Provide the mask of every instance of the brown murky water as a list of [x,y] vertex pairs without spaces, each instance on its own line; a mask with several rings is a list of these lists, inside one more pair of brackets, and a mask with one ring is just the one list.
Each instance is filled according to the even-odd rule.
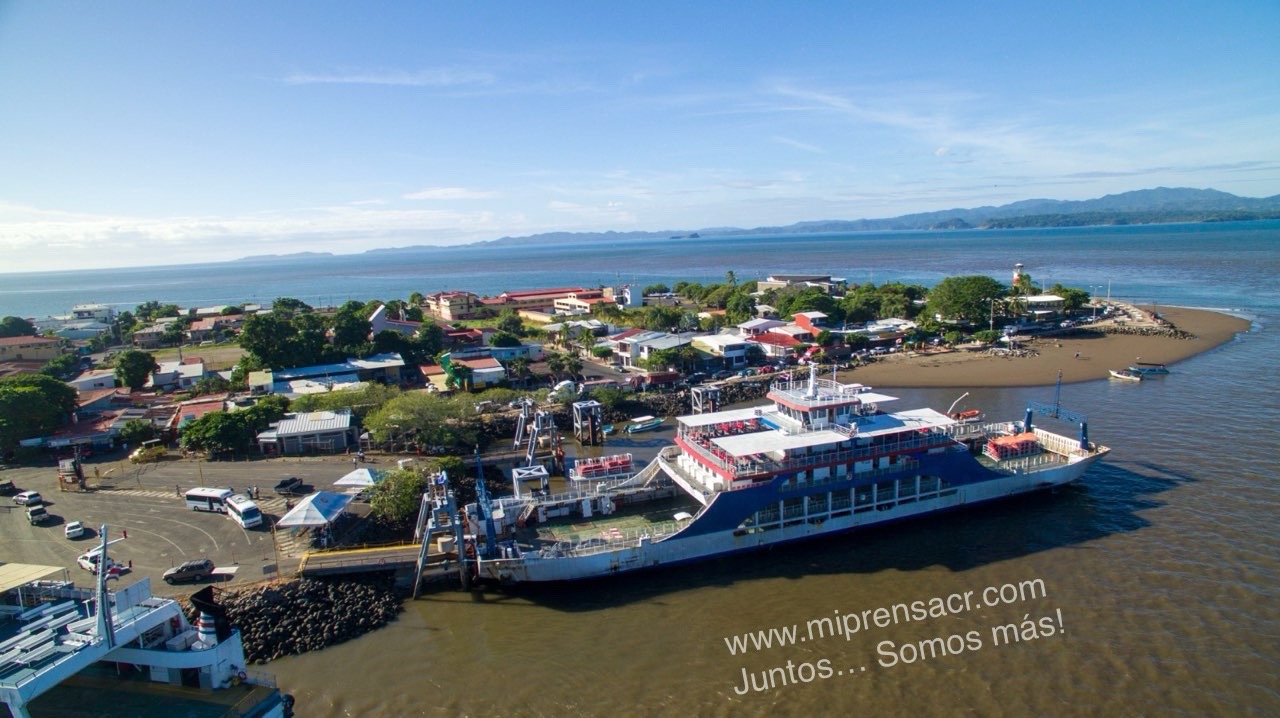
[[[1280,352],[1275,332],[1255,331],[1239,341],[1176,366],[1173,375],[1137,386],[1098,382],[1064,388],[1063,405],[1088,413],[1092,438],[1113,448],[1112,456],[1075,486],[1048,494],[803,545],[652,574],[511,593],[438,593],[412,603],[393,626],[347,644],[271,664],[283,689],[296,695],[301,716],[788,715],[870,714],[892,716],[1280,715],[1280,631],[1277,462],[1279,404],[1272,361]],[[967,404],[1018,418],[1027,399],[1050,401],[1053,388],[974,391]],[[735,654],[725,638],[796,626],[795,642]],[[898,391],[903,403],[946,407],[960,390]],[[944,606],[921,619],[893,606],[937,598]],[[982,606],[983,588],[1005,586],[1005,604]],[[945,611],[959,606],[971,591],[969,611]]]

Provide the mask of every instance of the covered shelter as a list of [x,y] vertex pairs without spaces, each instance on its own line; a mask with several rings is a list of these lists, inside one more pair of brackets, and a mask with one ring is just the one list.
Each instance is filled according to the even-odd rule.
[[367,468],[358,468],[345,475],[334,483],[335,486],[343,486],[368,487],[373,486],[380,482],[381,478],[381,473]]
[[277,522],[276,527],[293,528],[306,528],[327,526],[343,513],[353,499],[351,495],[325,491],[318,491],[307,496]]

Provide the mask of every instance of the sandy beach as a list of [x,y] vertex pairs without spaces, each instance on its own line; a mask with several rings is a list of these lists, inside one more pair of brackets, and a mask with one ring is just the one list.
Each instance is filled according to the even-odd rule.
[[[890,355],[871,364],[841,373],[841,379],[881,387],[959,387],[1037,386],[1055,383],[1060,369],[1064,383],[1087,381],[1109,377],[1109,369],[1122,369],[1139,360],[1170,365],[1231,341],[1237,334],[1249,330],[1249,320],[1213,311],[1163,307],[1157,309],[1164,319],[1193,338],[1093,332],[1072,335],[1041,337],[1018,345],[1034,351],[1035,356],[995,356],[988,352],[951,351],[942,353]],[[1155,325],[1137,321],[1129,326]],[[1148,312],[1151,307],[1137,307]]]

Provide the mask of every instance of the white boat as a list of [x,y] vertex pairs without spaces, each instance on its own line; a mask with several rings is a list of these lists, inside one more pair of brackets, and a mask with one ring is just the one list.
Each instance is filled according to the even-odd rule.
[[623,431],[629,434],[645,432],[656,429],[664,423],[664,419],[646,415],[631,419]]
[[1128,369],[1119,370],[1111,369],[1109,372],[1112,379],[1135,382],[1141,381],[1144,377],[1141,373]]
[[[107,590],[108,572],[99,572],[96,590],[78,589],[68,582],[44,589],[53,599],[18,614],[16,632],[9,631],[0,642],[0,696],[13,716],[48,715],[84,715],[91,704],[93,716],[180,715],[255,716],[285,718],[292,715],[292,697],[282,695],[269,674],[247,668],[239,630],[228,624],[210,586],[191,598],[201,613],[195,625],[190,624],[178,600],[152,595],[149,578],[112,592]],[[103,525],[101,551],[105,556],[108,543]]]
[[768,395],[773,405],[678,416],[674,444],[631,478],[551,495],[485,498],[463,510],[473,573],[483,580],[508,583],[574,580],[689,562],[933,513],[1063,485],[1076,480],[1110,449],[1089,442],[1083,417],[1042,408],[1053,416],[1071,416],[1080,422],[1078,439],[1032,426],[1032,405],[1022,421],[987,422],[958,420],[928,407],[887,412],[879,407],[897,399],[866,386],[819,379],[812,371],[808,380],[775,381]]

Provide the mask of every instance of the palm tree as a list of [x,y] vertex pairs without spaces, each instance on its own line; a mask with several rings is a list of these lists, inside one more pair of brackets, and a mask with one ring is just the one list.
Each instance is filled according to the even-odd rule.
[[547,355],[546,360],[547,368],[552,374],[553,378],[558,378],[565,369],[566,365],[566,358],[562,353],[554,352]]
[[583,361],[576,355],[567,356],[564,362],[564,369],[569,374],[569,378],[575,379],[580,375],[583,368]]
[[530,370],[531,360],[526,356],[517,356],[508,361],[507,366],[507,371],[510,377],[517,382],[523,384],[527,379],[530,374]]

